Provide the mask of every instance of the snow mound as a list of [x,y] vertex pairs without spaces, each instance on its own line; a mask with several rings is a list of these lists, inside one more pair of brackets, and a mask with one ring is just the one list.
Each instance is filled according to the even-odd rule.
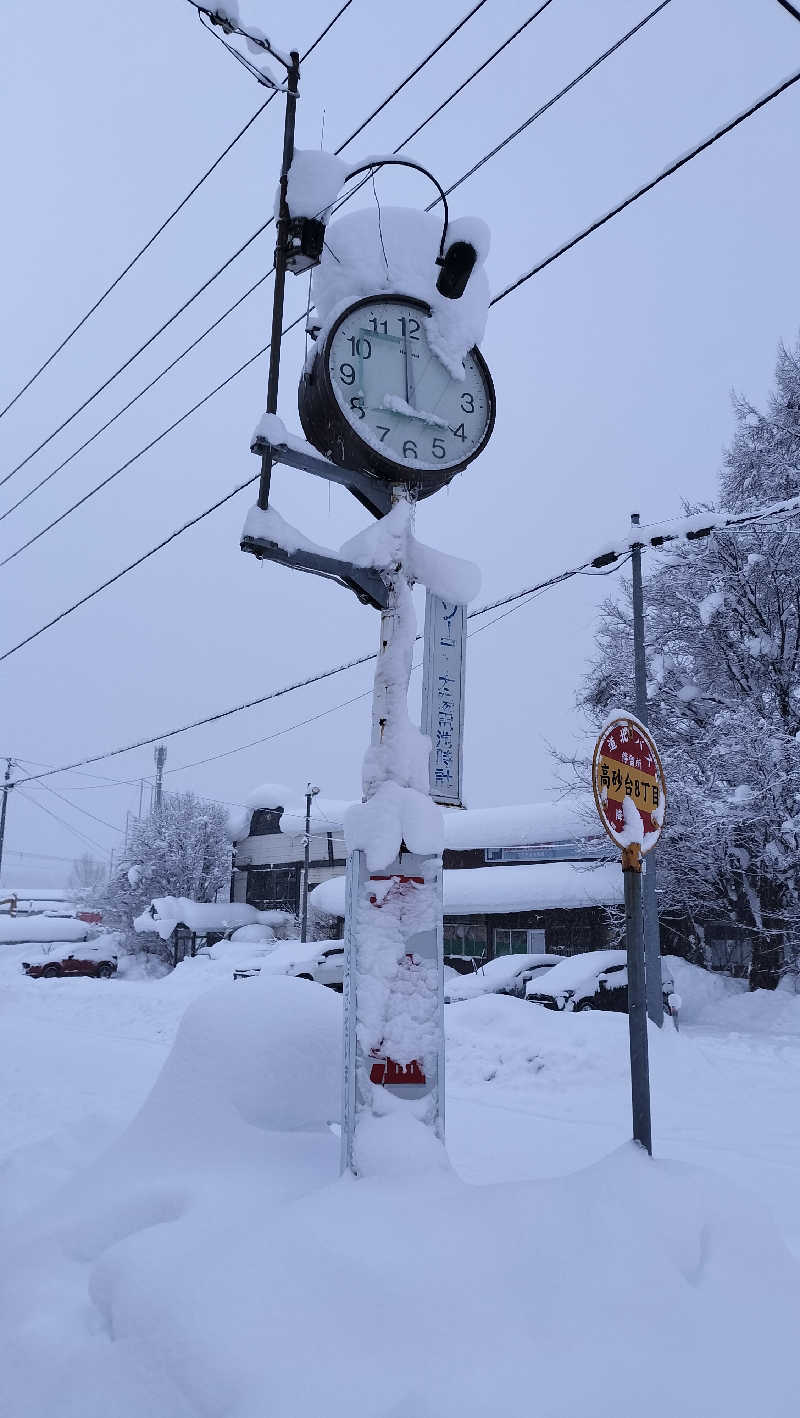
[[307,982],[277,977],[223,985],[196,1000],[185,1012],[171,1053],[138,1122],[149,1129],[152,1122],[175,1137],[200,1127],[213,1137],[213,1125],[229,1113],[251,1126],[272,1131],[322,1127],[339,1116],[339,1062],[342,1002],[329,990],[309,988]]

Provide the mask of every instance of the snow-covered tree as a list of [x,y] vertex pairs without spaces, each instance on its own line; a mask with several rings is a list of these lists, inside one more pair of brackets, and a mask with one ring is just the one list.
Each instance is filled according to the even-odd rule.
[[225,809],[221,805],[201,800],[191,792],[164,796],[161,809],[133,825],[124,857],[116,868],[106,896],[106,908],[120,923],[130,926],[134,917],[142,912],[154,897],[183,896],[198,901],[213,901],[230,880],[232,849]]
[[[668,826],[658,852],[659,886],[664,889],[663,904],[702,933],[702,921],[727,919],[747,929],[752,944],[751,987],[775,987],[782,968],[800,952],[800,599],[800,518],[721,533],[668,555],[646,554],[645,609],[650,723],[663,754],[669,790]],[[720,477],[720,506],[739,511],[800,493],[800,350],[779,349],[775,389],[763,414],[741,399],[735,402],[737,429]],[[597,652],[578,700],[597,724],[613,708],[634,703],[630,588],[603,604]]]

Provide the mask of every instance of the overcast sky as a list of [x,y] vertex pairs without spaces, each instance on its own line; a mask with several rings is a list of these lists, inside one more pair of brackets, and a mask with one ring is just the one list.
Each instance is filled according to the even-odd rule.
[[[800,85],[494,309],[483,346],[498,392],[497,430],[483,457],[417,513],[422,539],[475,560],[483,571],[483,602],[578,561],[638,509],[646,522],[680,513],[682,499],[712,498],[722,451],[732,434],[731,389],[762,403],[770,386],[778,340],[794,341],[800,318],[798,289]],[[25,381],[262,101],[263,91],[204,31],[186,0],[87,0],[77,9],[58,0],[7,0],[0,107],[4,146],[2,404]],[[211,713],[373,648],[378,616],[342,590],[243,556],[238,545],[247,492],[2,666],[0,751],[54,766]],[[502,286],[800,64],[800,27],[772,0],[674,0],[644,31],[453,195],[453,215],[480,214],[491,225],[490,287]],[[95,498],[1,571],[2,647],[9,646],[255,471],[248,438],[265,401],[266,367],[262,359]],[[270,214],[279,159],[282,102],[276,100],[92,320],[0,424],[0,476],[15,465],[141,343]],[[553,788],[547,741],[568,747],[581,731],[571,703],[591,647],[596,606],[615,581],[576,578],[475,636],[468,655],[465,784],[470,806],[536,800]],[[356,796],[369,726],[368,697],[285,734],[281,731],[370,690],[371,668],[365,667],[169,742],[167,785],[237,803],[259,780],[316,781],[330,797]],[[557,0],[408,150],[448,184],[652,7],[644,0]],[[465,0],[355,1],[303,69],[297,143],[336,147],[469,8]],[[150,394],[0,526],[0,551],[13,549],[114,469],[267,341],[271,301],[269,281]],[[153,774],[152,747],[100,763],[91,771],[126,781],[120,786],[73,774],[47,780],[69,803],[37,786],[12,795],[4,883],[59,882],[75,853],[120,847],[126,810],[138,808],[140,776]],[[272,262],[272,232],[266,233],[103,395],[0,491],[0,511],[51,470],[240,295]],[[348,156],[391,149],[534,8],[533,0],[491,0],[348,150]],[[343,491],[280,468],[272,480],[276,506],[314,539],[335,546],[364,525],[365,512]],[[311,0],[289,7],[249,0],[252,11],[281,47],[305,49],[338,7],[334,0]],[[284,341],[280,412],[292,429],[304,342],[301,331]],[[377,185],[382,201],[428,202],[425,182],[386,173]],[[288,278],[287,318],[305,308],[307,280]],[[281,737],[200,767],[186,765],[272,734]]]

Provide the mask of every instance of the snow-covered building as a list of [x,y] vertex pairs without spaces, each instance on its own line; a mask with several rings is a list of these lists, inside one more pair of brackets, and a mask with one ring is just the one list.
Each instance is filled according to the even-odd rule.
[[[288,911],[297,916],[300,912],[305,830],[305,795],[281,784],[263,784],[249,795],[247,809],[231,824],[234,841],[234,864],[232,899],[259,909]],[[309,885],[313,887],[344,872],[347,859],[342,818],[350,802],[333,800],[318,795],[312,798]]]
[[135,931],[142,935],[157,935],[162,941],[171,944],[172,962],[175,966],[188,955],[194,956],[199,945],[211,945],[245,927],[262,931],[264,938],[272,939],[275,933],[284,930],[292,919],[287,913],[280,911],[260,911],[246,904],[231,902],[197,902],[187,898],[173,897],[154,898],[149,907],[133,921]]
[[[444,899],[446,956],[473,958],[547,950],[566,955],[610,943],[606,907],[623,903],[623,884],[618,862],[609,862],[605,838],[586,810],[586,803],[574,801],[479,809],[444,809]],[[260,909],[300,910],[306,808],[301,794],[278,785],[266,785],[249,796],[249,819],[239,822],[235,852],[234,899]],[[317,797],[313,800],[310,839],[310,905],[314,921],[339,936],[344,912],[344,874],[346,859],[343,819],[349,803]]]

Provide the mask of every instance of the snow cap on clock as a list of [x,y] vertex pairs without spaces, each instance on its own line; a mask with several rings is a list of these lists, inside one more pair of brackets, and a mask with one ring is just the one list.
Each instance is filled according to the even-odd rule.
[[425,301],[433,312],[426,324],[429,344],[455,379],[463,378],[463,360],[468,351],[482,341],[488,313],[489,289],[483,262],[489,250],[489,229],[480,218],[458,218],[449,224],[445,249],[455,241],[470,241],[479,256],[461,299],[452,300],[440,295],[435,286],[440,269],[436,263],[442,231],[442,214],[430,214],[414,208],[374,206],[342,216],[328,226],[321,264],[314,271],[312,294],[321,330],[317,343],[324,339],[328,328],[348,306],[365,297],[392,294],[405,295]]

